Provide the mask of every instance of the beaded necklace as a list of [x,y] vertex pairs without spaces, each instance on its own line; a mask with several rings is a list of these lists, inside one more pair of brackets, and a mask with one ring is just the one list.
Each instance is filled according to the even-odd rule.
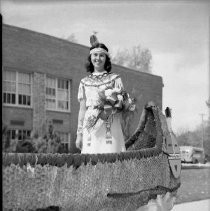
[[107,76],[108,75],[110,74],[107,72],[106,72],[102,74],[93,74],[93,73],[89,75],[90,78],[95,79],[101,79]]

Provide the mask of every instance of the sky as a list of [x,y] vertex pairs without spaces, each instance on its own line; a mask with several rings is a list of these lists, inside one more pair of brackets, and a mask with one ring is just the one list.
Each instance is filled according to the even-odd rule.
[[209,43],[210,37],[210,1],[206,0],[173,0],[175,1],[165,0],[132,0],[128,1],[124,0],[103,1],[85,0],[54,1],[48,0],[30,0],[26,1],[22,0],[1,0],[1,12],[3,19],[3,23],[28,29],[61,38],[65,38],[74,33],[78,43],[89,46],[89,38],[93,31],[97,31],[98,40],[105,43],[113,55],[119,49],[129,49],[140,44],[144,48],[148,48],[152,54],[152,73],[162,77],[164,85],[163,90],[163,110],[168,106],[172,109],[172,127],[175,133],[188,130],[193,130],[201,124],[201,114],[204,114],[204,120],[208,120],[208,110],[206,103],[209,97],[209,51],[210,47]]

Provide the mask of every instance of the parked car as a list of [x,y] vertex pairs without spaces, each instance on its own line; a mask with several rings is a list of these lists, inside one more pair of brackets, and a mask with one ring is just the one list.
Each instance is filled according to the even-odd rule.
[[204,163],[202,164],[206,163],[206,159],[204,149],[202,148],[190,146],[180,146],[181,160],[182,163],[194,163],[192,164],[199,163]]

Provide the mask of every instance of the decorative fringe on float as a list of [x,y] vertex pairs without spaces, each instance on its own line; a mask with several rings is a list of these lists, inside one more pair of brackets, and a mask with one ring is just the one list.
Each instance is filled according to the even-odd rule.
[[129,160],[119,161],[112,163],[103,163],[99,162],[94,166],[90,162],[85,165],[83,164],[76,169],[73,165],[68,167],[65,163],[62,167],[52,166],[48,164],[43,166],[39,164],[35,165],[32,172],[26,165],[21,166],[12,164],[3,168],[3,204],[6,209],[16,209],[20,208],[24,210],[33,210],[50,206],[58,206],[68,210],[99,210],[105,207],[115,207],[120,210],[123,210],[123,207],[131,207],[126,210],[132,210],[147,203],[154,195],[173,191],[179,187],[180,180],[171,177],[167,156],[163,154],[154,157],[138,159],[134,158]]
[[121,153],[89,155],[82,154],[3,154],[3,204],[4,210],[34,210],[51,206],[56,206],[65,210],[77,211],[78,210],[93,211],[105,209],[111,211],[134,210],[148,203],[150,199],[155,198],[160,194],[166,194],[166,192],[174,192],[180,187],[180,177],[175,178],[171,170],[168,158],[168,154],[164,152],[163,147],[164,138],[163,137],[164,132],[161,128],[158,111],[154,111],[156,132],[156,142],[154,147]]

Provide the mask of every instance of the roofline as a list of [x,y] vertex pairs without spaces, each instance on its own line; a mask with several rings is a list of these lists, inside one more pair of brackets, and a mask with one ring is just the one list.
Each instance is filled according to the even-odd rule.
[[39,32],[24,28],[12,25],[6,24],[3,23],[3,27],[14,28],[18,30],[26,31],[30,33],[31,33],[44,37],[56,40],[59,40],[68,44],[69,46],[69,44],[71,45],[75,45],[80,46],[84,48],[89,49],[89,47],[84,45],[72,42],[65,39],[64,39],[50,35],[43,33]]
[[131,71],[132,73],[139,74],[143,74],[148,75],[154,77],[161,77],[162,79],[162,76],[151,74],[153,73],[149,73],[141,71],[140,71],[126,67],[112,63],[112,66],[116,66],[121,68],[122,69],[126,71]]
[[[79,46],[88,50],[89,50],[89,47],[84,45],[72,42],[58,37],[53,36],[39,32],[24,28],[3,23],[3,27],[11,28],[24,31],[35,34],[39,36],[40,36],[56,40],[60,41],[66,44],[71,45]],[[143,74],[155,77],[159,77],[163,78],[161,76],[155,75],[151,73],[144,72],[136,70],[126,67],[116,64],[112,63],[112,67],[113,66],[119,67],[125,71],[131,71],[131,72],[136,74],[139,75],[139,74],[141,75]]]

